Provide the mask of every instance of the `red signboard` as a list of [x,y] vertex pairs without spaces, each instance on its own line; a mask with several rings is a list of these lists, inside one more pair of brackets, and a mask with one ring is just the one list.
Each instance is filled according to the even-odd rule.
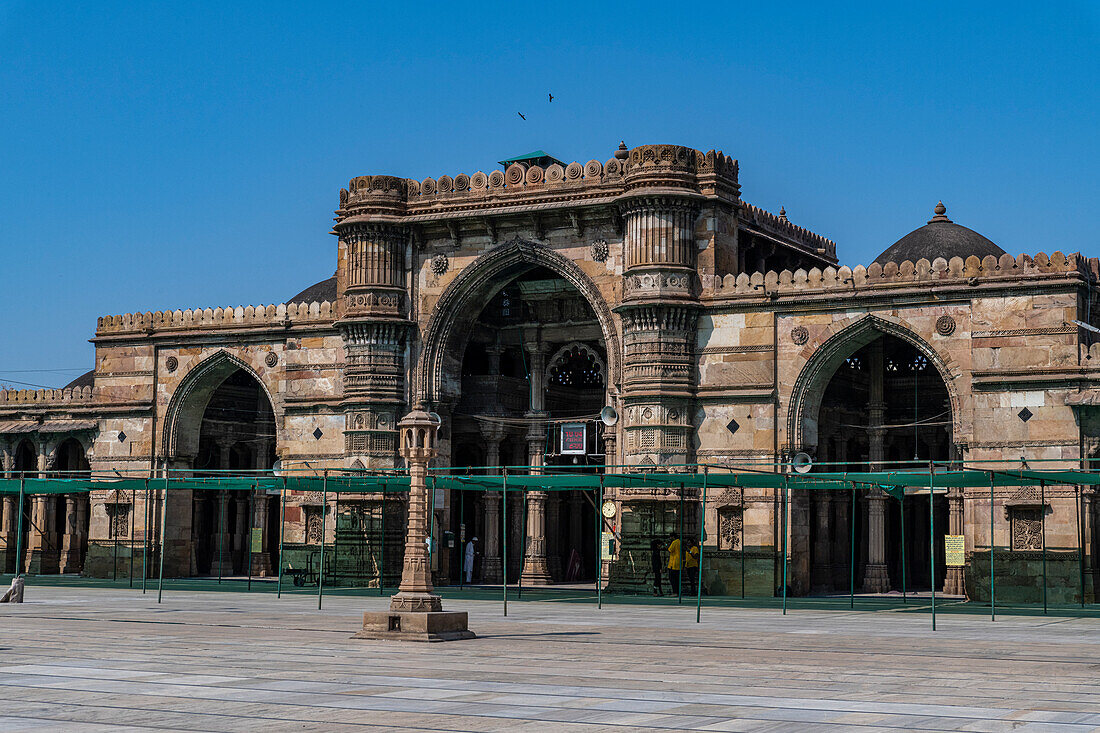
[[561,426],[561,454],[567,454],[582,455],[586,454],[586,424],[582,423],[568,423]]

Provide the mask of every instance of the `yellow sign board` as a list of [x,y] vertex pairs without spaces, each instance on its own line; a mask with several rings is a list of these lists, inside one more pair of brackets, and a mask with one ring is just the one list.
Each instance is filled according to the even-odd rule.
[[252,528],[251,533],[251,550],[254,552],[258,552],[262,546],[263,528]]
[[964,539],[964,535],[945,535],[944,541],[945,545],[945,564],[949,567],[963,567],[965,564],[964,553],[965,555]]

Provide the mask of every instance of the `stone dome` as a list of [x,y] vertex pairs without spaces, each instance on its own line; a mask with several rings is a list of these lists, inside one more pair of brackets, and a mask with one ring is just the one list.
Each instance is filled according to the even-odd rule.
[[63,389],[81,388],[94,386],[94,380],[95,370],[92,369],[79,376],[64,386]]
[[920,259],[926,259],[930,262],[939,256],[948,259],[957,256],[965,259],[972,255],[982,258],[988,255],[998,257],[1006,253],[1003,249],[982,235],[966,227],[956,224],[946,217],[946,208],[941,201],[936,205],[933,218],[925,225],[904,236],[880,254],[873,262],[883,265],[889,262],[900,263],[907,260],[915,263]]
[[291,303],[335,302],[337,295],[337,288],[336,277],[335,273],[332,277],[314,284],[302,291],[286,302]]

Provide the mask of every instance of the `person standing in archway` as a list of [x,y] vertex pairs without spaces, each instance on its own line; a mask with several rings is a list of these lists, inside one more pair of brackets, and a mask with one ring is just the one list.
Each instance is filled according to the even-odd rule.
[[662,569],[664,565],[659,541],[655,538],[651,540],[650,549],[650,556],[651,570],[653,574],[653,595],[658,596],[663,596],[662,583]]
[[471,585],[474,569],[474,564],[477,553],[476,544],[478,541],[478,537],[473,537],[467,544],[465,548],[464,563],[464,569],[466,577],[466,583]]
[[667,564],[669,575],[670,593],[675,592],[679,595],[680,587],[680,577],[682,557],[681,556],[681,543],[679,539],[676,535],[669,535],[671,541],[668,547],[669,558]]

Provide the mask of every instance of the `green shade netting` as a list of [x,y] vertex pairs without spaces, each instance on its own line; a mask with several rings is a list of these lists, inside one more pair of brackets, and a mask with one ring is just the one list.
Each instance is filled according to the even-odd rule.
[[[742,488],[841,491],[879,487],[898,498],[908,490],[960,488],[988,488],[991,482],[997,487],[1051,485],[1100,485],[1100,473],[1072,470],[1002,470],[898,471],[791,474],[763,472],[654,473],[560,473],[501,475],[455,475],[441,471],[429,474],[428,483],[438,489],[462,490],[557,491],[609,488],[700,489]],[[279,490],[344,493],[408,492],[409,480],[407,474],[396,472],[384,475],[288,476],[184,477],[167,480],[169,490]],[[61,478],[29,479],[0,478],[0,494],[19,494],[21,483],[25,494],[61,494],[97,491],[114,491],[126,494],[165,489],[165,478]]]

